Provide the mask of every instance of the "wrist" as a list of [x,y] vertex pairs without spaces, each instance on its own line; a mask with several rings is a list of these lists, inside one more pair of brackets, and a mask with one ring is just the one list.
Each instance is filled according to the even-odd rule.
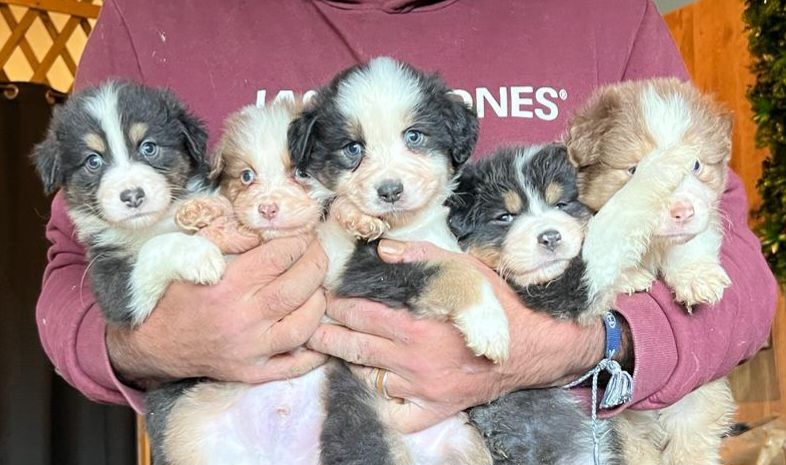
[[578,377],[596,365],[603,357],[605,346],[605,330],[600,319],[587,326],[564,320],[558,320],[542,313],[521,312],[527,316],[511,318],[511,360],[500,366],[506,376],[503,378],[507,392],[521,389],[550,387],[562,385]]
[[137,335],[133,329],[108,324],[106,332],[106,346],[110,362],[116,377],[124,384],[136,389],[145,390],[152,388],[163,382],[170,381],[174,379],[150,363],[151,358],[141,350],[136,340]]

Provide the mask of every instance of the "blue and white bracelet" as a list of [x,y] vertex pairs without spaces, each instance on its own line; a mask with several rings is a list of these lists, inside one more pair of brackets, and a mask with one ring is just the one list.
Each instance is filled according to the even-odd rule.
[[[577,386],[592,377],[591,394],[592,398],[591,413],[594,459],[595,465],[601,465],[600,454],[600,442],[598,436],[597,412],[598,408],[607,409],[626,403],[631,400],[633,389],[633,377],[613,358],[621,349],[622,341],[622,328],[619,320],[612,310],[603,315],[605,331],[605,345],[604,358],[592,369],[576,380],[564,386],[564,388],[572,388]],[[597,400],[599,387],[598,382],[600,374],[605,371],[609,373],[610,377],[599,405]]]

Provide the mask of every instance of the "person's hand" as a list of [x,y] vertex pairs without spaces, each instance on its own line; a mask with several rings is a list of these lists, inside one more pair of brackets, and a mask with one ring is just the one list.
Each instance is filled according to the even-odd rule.
[[342,325],[321,325],[307,343],[308,347],[365,367],[353,367],[354,371],[374,387],[376,375],[368,366],[389,370],[386,382],[387,392],[392,397],[404,399],[405,403],[388,402],[384,414],[394,427],[403,432],[418,431],[469,407],[492,401],[501,395],[518,389],[559,385],[571,380],[590,368],[602,358],[604,335],[601,323],[587,327],[556,320],[544,314],[533,312],[521,304],[515,292],[489,268],[470,256],[445,251],[427,243],[403,243],[384,240],[379,245],[380,256],[387,262],[412,262],[438,258],[462,261],[482,271],[508,314],[511,332],[511,357],[499,366],[475,355],[467,348],[463,335],[452,325],[437,321],[415,319],[408,311],[389,309],[383,305],[360,299],[328,299],[327,314]]
[[148,320],[134,330],[109,325],[107,332],[107,346],[113,367],[121,379],[145,387],[152,383],[190,377],[208,377],[221,380],[257,383],[299,376],[321,364],[327,359],[324,355],[301,347],[312,334],[325,310],[325,297],[321,287],[326,270],[327,260],[318,242],[305,237],[274,240],[242,254],[229,262],[223,279],[219,284],[209,287],[180,282],[171,285]]

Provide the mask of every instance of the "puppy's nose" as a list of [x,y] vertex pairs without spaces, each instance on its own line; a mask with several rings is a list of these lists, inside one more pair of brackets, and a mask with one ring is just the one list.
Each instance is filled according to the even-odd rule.
[[402,183],[399,181],[385,181],[381,184],[377,188],[378,195],[384,202],[393,203],[399,200],[404,189]]
[[695,211],[692,203],[688,201],[682,200],[678,200],[672,204],[670,208],[670,212],[671,218],[675,221],[679,223],[687,223],[693,218]]
[[138,187],[133,189],[126,189],[120,193],[120,199],[127,207],[132,208],[137,208],[144,202],[145,194],[144,190]]
[[537,239],[540,244],[544,247],[551,251],[555,250],[561,240],[561,234],[556,230],[547,230],[538,235]]
[[258,210],[261,215],[265,218],[269,220],[273,219],[276,215],[278,211],[278,205],[275,203],[267,203],[258,205]]

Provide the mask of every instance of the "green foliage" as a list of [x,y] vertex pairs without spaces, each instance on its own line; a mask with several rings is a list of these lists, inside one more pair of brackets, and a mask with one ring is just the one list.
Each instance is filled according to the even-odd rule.
[[769,148],[770,156],[763,164],[763,174],[757,186],[762,198],[762,205],[756,214],[759,224],[757,232],[762,241],[763,250],[772,270],[782,283],[786,282],[786,0],[746,0],[746,8],[743,18],[747,25],[749,36],[749,48],[753,57],[752,70],[756,77],[756,84],[747,90],[754,114],[754,119],[758,126],[756,139],[758,146]]

